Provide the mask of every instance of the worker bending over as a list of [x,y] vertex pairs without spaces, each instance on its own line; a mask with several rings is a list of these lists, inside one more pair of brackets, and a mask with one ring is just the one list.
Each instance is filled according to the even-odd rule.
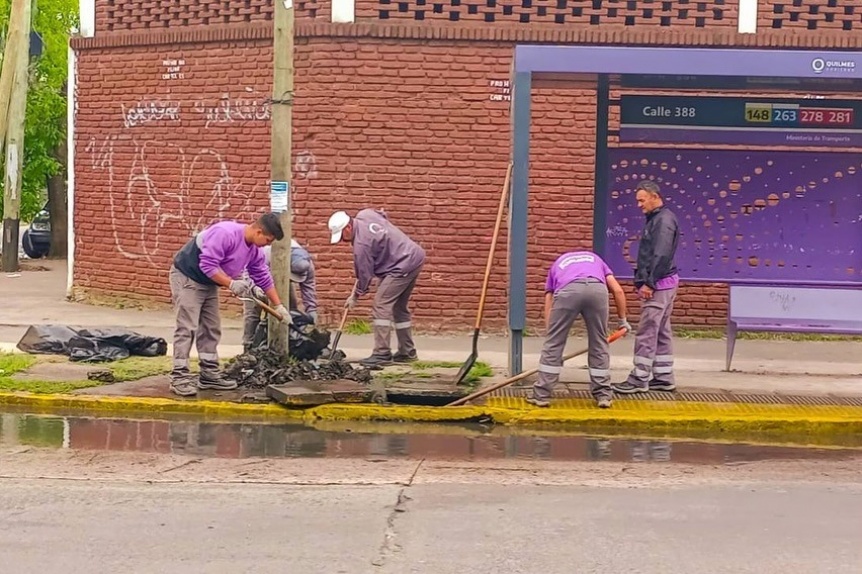
[[[277,214],[266,213],[251,225],[232,221],[218,222],[206,228],[189,241],[176,253],[169,274],[173,304],[176,311],[176,324],[173,341],[173,366],[170,376],[170,390],[181,397],[195,395],[199,389],[229,390],[238,387],[236,382],[224,378],[219,368],[218,349],[221,333],[218,286],[225,287],[238,297],[247,297],[251,295],[253,284],[259,286],[285,320],[290,322],[290,315],[281,302],[261,248],[285,237]],[[189,360],[192,344],[196,341],[200,364],[200,377],[195,377],[190,373]],[[250,279],[240,279],[246,270]]]
[[[288,295],[289,302],[288,307],[290,311],[298,310],[297,299],[295,292],[294,284],[298,284],[302,301],[304,314],[310,318],[313,323],[317,323],[318,309],[318,303],[316,290],[315,267],[310,253],[297,242],[291,238],[290,287]],[[253,345],[254,337],[261,320],[261,309],[253,301],[243,301],[243,317],[244,321],[243,340],[244,351],[248,352]],[[266,264],[271,274],[271,246],[262,247]],[[265,302],[266,295],[260,287],[254,286],[253,293],[255,298]]]
[[[357,285],[345,303],[345,307],[353,308],[360,297],[367,293],[374,277],[380,279],[372,310],[374,341],[374,348],[371,356],[359,362],[368,368],[380,368],[393,362],[412,362],[418,358],[411,332],[411,313],[408,306],[415,284],[424,264],[426,255],[422,247],[415,242],[391,222],[383,211],[368,208],[360,211],[352,218],[344,211],[335,212],[328,221],[332,245],[342,241],[352,243]],[[393,321],[399,350],[393,356],[390,346],[390,331]]]
[[589,350],[588,359],[590,382],[590,391],[600,408],[607,408],[611,406],[613,396],[610,380],[610,359],[607,326],[609,312],[608,289],[612,292],[620,320],[620,327],[629,331],[631,327],[626,318],[627,312],[624,292],[607,265],[598,255],[589,251],[575,251],[561,255],[550,268],[546,282],[545,308],[546,336],[540,358],[538,379],[527,402],[540,407],[550,407],[550,399],[562,371],[563,355],[572,325],[579,315],[583,317],[587,330]]

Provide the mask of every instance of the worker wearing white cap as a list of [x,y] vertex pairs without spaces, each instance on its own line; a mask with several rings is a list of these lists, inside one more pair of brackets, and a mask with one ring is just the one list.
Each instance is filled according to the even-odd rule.
[[[374,339],[374,349],[370,357],[360,361],[361,365],[371,368],[380,368],[393,362],[412,362],[418,358],[412,336],[412,318],[408,304],[418,277],[425,262],[426,255],[424,249],[390,221],[383,210],[363,209],[353,219],[344,211],[335,212],[330,218],[328,223],[332,245],[343,241],[351,243],[353,247],[355,273],[357,282],[355,290],[345,302],[345,307],[352,308],[356,305],[358,298],[367,293],[375,276],[380,279],[372,310]],[[393,355],[390,344],[391,328],[394,323],[398,346],[397,352]]]

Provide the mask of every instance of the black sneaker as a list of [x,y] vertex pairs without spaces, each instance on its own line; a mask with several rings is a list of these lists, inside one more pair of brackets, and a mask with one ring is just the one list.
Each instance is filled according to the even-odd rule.
[[370,369],[381,369],[386,366],[393,364],[393,359],[391,355],[388,356],[372,355],[359,361],[359,364]]
[[393,363],[412,363],[418,361],[418,354],[414,351],[408,354],[396,353],[392,358]]
[[675,383],[671,382],[658,381],[654,379],[649,382],[649,391],[657,391],[672,392],[676,390],[676,386]]
[[226,378],[219,374],[217,375],[201,375],[198,385],[199,390],[213,390],[220,391],[233,390],[238,387],[238,383],[234,380]]
[[185,380],[179,380],[177,381],[172,381],[170,385],[170,391],[179,396],[184,397],[195,396],[198,390],[197,387],[193,381]]
[[616,385],[612,385],[612,388],[615,393],[624,394],[629,394],[646,393],[651,389],[647,386],[641,386],[635,385],[627,381],[624,382]]

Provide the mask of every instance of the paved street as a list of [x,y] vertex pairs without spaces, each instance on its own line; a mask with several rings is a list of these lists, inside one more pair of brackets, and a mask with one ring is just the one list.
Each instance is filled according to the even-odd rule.
[[858,459],[841,461],[779,461],[734,465],[595,463],[552,463],[545,461],[439,461],[368,459],[257,459],[244,461],[117,453],[62,452],[25,449],[0,452],[0,554],[9,572],[51,574],[118,572],[155,573],[434,573],[652,573],[683,572],[782,574],[862,573],[862,489]]

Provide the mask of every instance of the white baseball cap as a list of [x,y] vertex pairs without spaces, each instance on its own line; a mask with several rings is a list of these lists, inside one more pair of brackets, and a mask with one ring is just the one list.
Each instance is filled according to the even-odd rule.
[[350,218],[346,212],[342,211],[334,212],[329,219],[328,225],[331,235],[331,244],[337,243],[341,240],[343,231],[350,222]]

